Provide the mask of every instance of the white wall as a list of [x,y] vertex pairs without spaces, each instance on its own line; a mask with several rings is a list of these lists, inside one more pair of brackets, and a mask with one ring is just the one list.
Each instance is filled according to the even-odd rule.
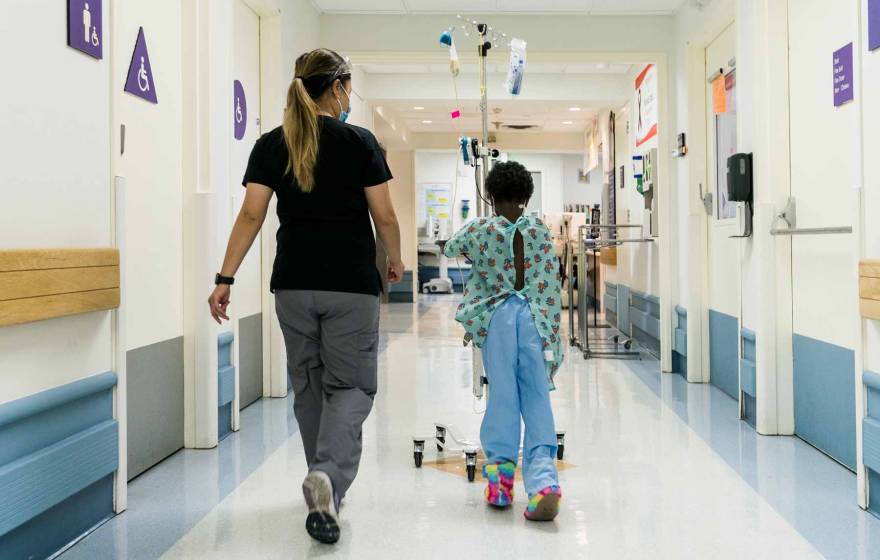
[[[643,234],[647,237],[649,224],[643,223],[644,197],[638,192],[632,172],[632,155],[636,153],[643,154],[648,149],[657,145],[656,139],[650,141],[636,150],[634,136],[632,132],[635,127],[630,124],[631,104],[627,103],[620,111],[616,111],[616,163],[618,167],[622,165],[626,166],[626,176],[623,190],[617,186],[616,197],[616,215],[618,224],[638,224],[643,226],[643,230],[622,229],[619,233],[620,237],[637,237]],[[659,240],[651,243],[624,244],[618,248],[616,281],[634,290],[653,295],[659,295]],[[658,188],[670,188],[674,185],[665,186],[661,183]]]
[[602,173],[595,171],[588,174],[588,183],[579,182],[579,173],[584,167],[583,156],[578,154],[566,154],[562,156],[563,162],[563,207],[573,204],[584,204],[588,205],[601,204],[604,187]]
[[[508,152],[509,160],[521,163],[530,171],[542,173],[543,203],[543,213],[562,213],[565,199],[565,182],[569,181],[572,200],[582,200],[586,203],[592,201],[601,202],[601,191],[594,185],[585,185],[577,182],[577,169],[582,166],[582,156],[573,154],[526,152]],[[453,226],[455,231],[464,224],[461,218],[461,201],[467,198],[470,202],[471,211],[469,219],[475,217],[476,192],[473,168],[458,162],[460,158],[459,152],[447,151],[417,150],[416,159],[417,227],[423,228],[424,197],[422,187],[423,183],[445,183],[455,186],[456,164],[460,175],[457,182],[458,186],[453,214]],[[566,171],[570,170],[573,177],[567,177]]]
[[469,200],[470,210],[468,221],[476,216],[476,189],[474,177],[474,168],[465,165],[460,159],[460,153],[456,151],[415,151],[416,217],[415,223],[418,230],[423,230],[426,224],[424,217],[424,204],[425,200],[423,185],[427,183],[438,183],[451,185],[454,191],[455,200],[452,212],[453,222],[451,233],[456,231],[466,222],[461,219],[461,200]]
[[[104,34],[104,60],[95,60],[66,46],[67,26],[66,7],[52,0],[34,0],[14,3],[14,17],[0,18],[0,43],[6,80],[0,112],[4,133],[0,139],[0,151],[3,155],[0,176],[5,201],[0,207],[0,238],[3,248],[108,247],[111,241],[110,120],[111,69],[109,60],[112,44],[109,31]],[[111,329],[109,312],[100,312],[17,326],[0,328],[0,403],[12,400],[111,369]],[[109,30],[109,9],[104,9],[103,29]],[[39,25],[25,25],[21,22],[39,22]]]

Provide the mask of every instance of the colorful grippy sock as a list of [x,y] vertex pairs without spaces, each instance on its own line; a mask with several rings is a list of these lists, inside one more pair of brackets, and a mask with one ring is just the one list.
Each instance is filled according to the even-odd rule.
[[525,519],[536,521],[549,521],[554,519],[557,515],[559,511],[559,503],[562,498],[561,488],[555,485],[546,487],[539,492],[530,497],[529,503],[524,513]]
[[504,463],[488,464],[483,466],[483,475],[488,481],[485,493],[487,503],[496,507],[505,507],[513,504],[513,491],[515,476],[515,464],[511,462]]

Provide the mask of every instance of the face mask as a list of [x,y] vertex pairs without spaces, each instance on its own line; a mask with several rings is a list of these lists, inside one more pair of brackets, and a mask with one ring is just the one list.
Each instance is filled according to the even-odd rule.
[[349,98],[349,109],[347,112],[342,106],[341,102],[337,97],[337,101],[340,106],[340,111],[339,120],[344,123],[349,117],[351,113],[351,108],[350,97],[347,91],[343,87],[343,92],[345,93],[347,98]]

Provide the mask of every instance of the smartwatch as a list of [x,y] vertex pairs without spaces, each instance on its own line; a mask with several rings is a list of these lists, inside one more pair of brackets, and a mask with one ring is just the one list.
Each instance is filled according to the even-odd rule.
[[228,285],[234,285],[234,277],[230,277],[222,276],[221,274],[217,273],[215,277],[215,285],[225,284]]

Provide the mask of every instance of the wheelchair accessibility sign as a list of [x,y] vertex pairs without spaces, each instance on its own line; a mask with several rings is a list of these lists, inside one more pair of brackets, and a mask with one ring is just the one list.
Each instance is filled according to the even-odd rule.
[[155,104],[158,102],[156,93],[154,80],[146,44],[143,27],[140,27],[128,73],[124,90],[143,99]]
[[247,127],[247,102],[243,86],[239,80],[234,80],[233,105],[234,136],[236,140],[242,140],[245,135]]

